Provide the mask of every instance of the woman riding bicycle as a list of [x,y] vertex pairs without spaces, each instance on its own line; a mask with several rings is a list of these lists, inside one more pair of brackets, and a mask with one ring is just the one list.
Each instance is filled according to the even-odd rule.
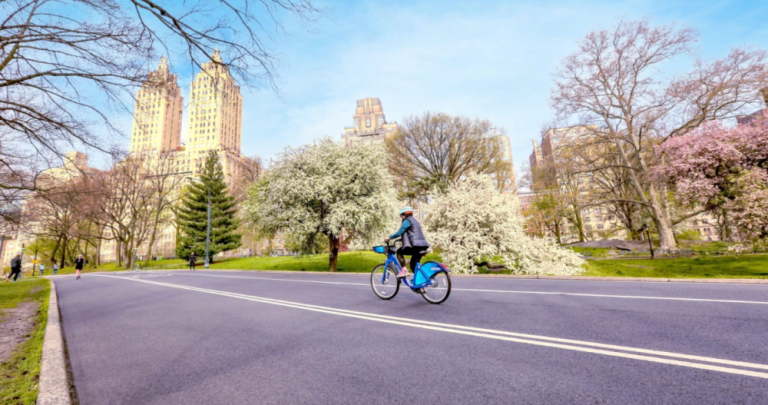
[[429,248],[429,244],[424,235],[420,224],[413,216],[413,208],[407,206],[400,209],[400,216],[402,221],[400,229],[394,234],[387,238],[386,242],[402,236],[402,245],[396,252],[398,260],[401,264],[402,270],[397,276],[397,278],[402,278],[407,276],[408,272],[405,263],[404,255],[411,255],[410,264],[410,270],[415,272],[416,265],[420,262],[425,252]]

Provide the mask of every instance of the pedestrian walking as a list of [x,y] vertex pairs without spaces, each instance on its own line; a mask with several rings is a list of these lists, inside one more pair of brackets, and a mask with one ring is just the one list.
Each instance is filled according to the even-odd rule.
[[193,252],[190,254],[189,261],[189,269],[190,271],[194,271],[195,269],[196,261],[196,257],[195,252]]
[[84,264],[84,260],[82,255],[81,253],[75,261],[76,277],[76,279],[80,279]]
[[41,264],[40,267],[40,276],[43,276],[44,274],[45,265],[43,264]]
[[52,267],[52,274],[55,275],[57,274],[58,266],[58,264],[54,262],[53,266]]
[[21,271],[21,256],[22,255],[18,254],[11,260],[11,272],[6,281],[8,281],[11,279],[15,282],[19,278]]

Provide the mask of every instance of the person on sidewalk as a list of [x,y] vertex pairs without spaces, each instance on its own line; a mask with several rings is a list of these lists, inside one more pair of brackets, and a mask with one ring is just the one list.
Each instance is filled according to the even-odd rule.
[[196,260],[196,256],[194,251],[192,252],[191,253],[189,259],[189,270],[191,271],[195,271]]
[[75,261],[76,277],[76,279],[80,279],[84,264],[84,260],[82,255],[81,253]]
[[21,256],[22,255],[18,254],[11,260],[11,272],[6,281],[8,281],[12,278],[14,282],[19,278],[21,271]]
[[40,276],[43,276],[44,274],[45,265],[43,264],[41,264],[40,267]]
[[52,268],[52,274],[55,275],[57,274],[58,266],[59,265],[55,262],[54,261]]

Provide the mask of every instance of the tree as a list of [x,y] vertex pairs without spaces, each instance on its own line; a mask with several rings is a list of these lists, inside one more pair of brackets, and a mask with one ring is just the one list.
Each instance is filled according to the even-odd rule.
[[208,153],[198,182],[192,182],[182,199],[182,205],[179,210],[177,220],[181,235],[177,243],[176,253],[178,257],[188,258],[193,250],[199,258],[205,253],[207,233],[209,192],[210,194],[211,218],[209,251],[211,262],[214,255],[220,252],[238,248],[241,243],[241,235],[235,232],[240,222],[236,219],[236,214],[234,198],[228,194],[223,171],[217,152],[212,150]]
[[180,49],[177,60],[200,69],[203,62],[211,60],[215,49],[219,48],[228,55],[230,70],[243,84],[275,86],[275,57],[267,39],[284,30],[283,21],[294,18],[304,22],[312,22],[321,12],[308,0],[237,0],[214,2],[199,0],[181,2],[162,0],[9,0],[0,2],[0,109],[0,135],[4,143],[0,149],[0,190],[33,190],[37,188],[38,167],[45,168],[63,160],[62,145],[81,144],[106,153],[111,151],[108,135],[119,135],[122,131],[113,124],[114,110],[131,111],[133,92],[146,78],[147,65],[173,49]]
[[[249,198],[248,189],[260,180],[264,172],[264,168],[262,158],[258,156],[244,157],[242,168],[232,180],[231,185],[232,194],[239,206]],[[259,234],[258,230],[251,226],[246,216],[242,216],[246,213],[240,211],[241,219],[238,231],[242,236],[242,246],[255,252],[258,251],[258,243],[261,239],[261,235]],[[271,246],[271,240],[269,242]]]
[[318,238],[323,237],[328,240],[329,260],[329,271],[336,271],[342,233],[369,240],[382,234],[388,217],[394,216],[395,209],[393,202],[395,192],[392,186],[392,179],[386,169],[386,155],[383,149],[375,145],[361,144],[346,148],[326,138],[313,144],[295,148],[288,148],[270,164],[270,169],[259,183],[250,189],[250,198],[245,204],[246,214],[250,222],[262,235],[271,236],[278,232],[286,234],[306,252],[311,251]]
[[[685,134],[708,121],[730,117],[756,102],[759,89],[768,81],[768,70],[765,65],[766,53],[761,50],[734,49],[724,58],[710,61],[696,60],[688,74],[676,79],[660,73],[663,64],[690,52],[696,35],[689,29],[679,29],[673,25],[651,27],[648,21],[629,22],[621,21],[613,28],[591,32],[579,45],[579,50],[566,58],[556,77],[551,103],[560,119],[584,125],[596,125],[597,129],[588,135],[613,145],[617,162],[606,164],[625,168],[633,191],[633,203],[640,205],[648,212],[658,232],[662,250],[676,249],[666,190],[651,179],[650,170],[658,161],[653,147],[669,138]],[[603,166],[595,166],[592,171],[602,170]]]
[[669,140],[660,146],[659,150],[664,158],[664,163],[654,169],[655,178],[671,186],[682,203],[702,207],[706,210],[716,210],[731,217],[722,219],[722,223],[732,222],[743,238],[752,240],[765,239],[768,235],[768,118],[761,118],[749,124],[728,128],[718,122],[707,123],[687,134]]
[[429,206],[427,223],[428,236],[438,248],[442,249],[442,258],[452,270],[468,273],[476,272],[478,266],[499,258],[506,267],[519,274],[546,274],[571,275],[581,273],[583,261],[572,250],[561,248],[544,239],[528,237],[525,233],[522,226],[524,220],[517,212],[516,204],[497,191],[488,175],[468,174],[464,180],[458,182],[443,195]]
[[179,199],[179,188],[184,178],[182,173],[178,173],[177,165],[172,154],[161,154],[156,157],[152,156],[148,163],[148,170],[144,177],[151,192],[151,197],[154,217],[152,221],[152,228],[145,261],[145,267],[151,258],[159,227],[164,226],[173,222],[173,209]]
[[101,223],[105,232],[105,237],[115,240],[117,245],[116,250],[118,264],[128,268],[134,265],[134,250],[143,244],[152,232],[154,215],[153,190],[145,177],[148,170],[149,161],[146,157],[130,155],[122,159],[116,158],[111,169],[99,176],[99,189],[102,196],[100,200]]
[[440,192],[445,192],[450,185],[470,171],[497,174],[502,188],[505,174],[509,172],[510,162],[504,158],[503,145],[496,135],[503,135],[503,131],[498,131],[488,120],[472,120],[468,118],[428,112],[420,116],[410,116],[404,120],[396,135],[387,139],[386,143],[389,154],[389,170],[395,176],[403,197],[414,200],[435,188]]

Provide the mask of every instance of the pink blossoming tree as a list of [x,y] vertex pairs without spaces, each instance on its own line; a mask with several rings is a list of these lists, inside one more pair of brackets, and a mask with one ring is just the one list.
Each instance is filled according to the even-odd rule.
[[727,128],[719,122],[710,122],[685,135],[669,139],[658,148],[663,155],[663,163],[654,169],[653,177],[671,185],[680,201],[685,204],[696,204],[708,209],[722,209],[730,215],[733,223],[743,238],[752,240],[765,238],[768,234],[768,118],[763,118],[746,125]]

